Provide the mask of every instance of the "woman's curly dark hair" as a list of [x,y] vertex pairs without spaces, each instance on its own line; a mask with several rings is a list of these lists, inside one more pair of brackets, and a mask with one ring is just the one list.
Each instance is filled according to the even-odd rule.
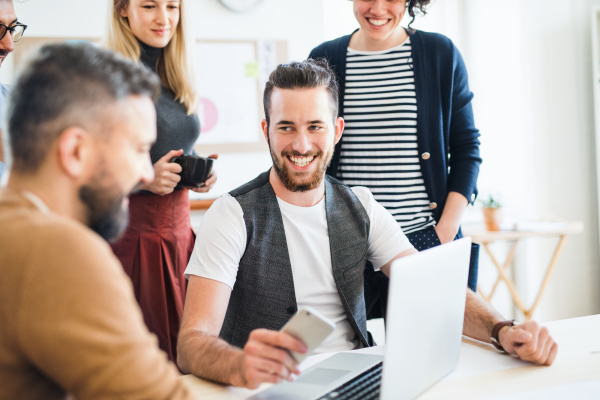
[[413,17],[408,25],[409,29],[410,28],[415,19],[417,14],[424,15],[427,13],[426,7],[431,3],[431,0],[407,0],[407,11],[410,17]]

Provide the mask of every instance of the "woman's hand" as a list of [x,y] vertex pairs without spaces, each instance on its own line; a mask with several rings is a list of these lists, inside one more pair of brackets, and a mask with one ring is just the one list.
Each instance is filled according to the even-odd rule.
[[462,195],[457,192],[449,192],[440,220],[435,227],[435,231],[442,245],[443,244],[453,241],[458,232],[463,214],[468,205],[468,200]]
[[[213,172],[205,182],[203,187],[190,187],[189,189],[195,192],[200,193],[205,193],[211,190],[214,186],[217,180],[217,174],[214,170]],[[212,154],[208,156],[209,158],[218,159],[218,154]]]
[[150,183],[141,186],[141,189],[160,195],[166,195],[172,193],[177,185],[181,178],[178,174],[181,173],[182,169],[180,165],[176,163],[170,163],[169,161],[171,158],[179,156],[183,154],[183,150],[172,150],[160,159],[154,164],[155,179]]
[[454,240],[458,232],[458,227],[444,225],[441,221],[434,228],[437,235],[442,245],[443,244],[448,243]]

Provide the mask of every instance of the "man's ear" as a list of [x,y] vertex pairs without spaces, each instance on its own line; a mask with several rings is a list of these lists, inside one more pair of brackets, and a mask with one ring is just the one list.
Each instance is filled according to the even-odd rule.
[[79,178],[84,174],[85,170],[86,159],[89,157],[89,135],[85,130],[79,127],[69,127],[61,134],[58,140],[58,161],[60,166],[66,174],[72,178]]
[[343,118],[342,117],[338,117],[335,122],[335,144],[337,144],[341,138],[345,124],[345,122]]
[[268,134],[268,125],[266,119],[263,119],[261,123],[261,125],[266,142],[269,143]]

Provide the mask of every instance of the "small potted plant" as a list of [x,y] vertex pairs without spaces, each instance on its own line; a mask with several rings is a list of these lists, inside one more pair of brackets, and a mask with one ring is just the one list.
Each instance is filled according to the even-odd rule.
[[482,210],[487,231],[500,231],[501,211],[501,205],[499,201],[495,199],[490,195],[486,200],[481,199],[480,201],[483,206]]

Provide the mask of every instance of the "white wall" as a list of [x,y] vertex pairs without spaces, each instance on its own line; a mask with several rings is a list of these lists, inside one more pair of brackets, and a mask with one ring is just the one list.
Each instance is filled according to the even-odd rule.
[[353,5],[351,1],[345,0],[322,0],[324,16],[324,40],[331,40],[351,33],[359,27],[359,25],[353,14]]
[[[571,237],[559,262],[548,291],[543,298],[537,319],[550,320],[600,313],[600,280],[598,252],[598,229],[592,101],[590,6],[590,1],[529,0],[511,3],[510,11],[504,4],[489,0],[466,0],[465,7],[467,61],[473,90],[476,94],[474,104],[478,125],[483,135],[481,149],[483,160],[479,182],[483,190],[498,190],[503,194],[506,205],[513,213],[526,218],[557,217],[585,222],[585,233]],[[530,301],[538,286],[556,240],[528,241],[518,256],[516,268],[524,272],[517,276]]]
[[323,23],[322,0],[265,0],[256,10],[246,14],[235,13],[222,6],[218,0],[192,0],[195,7],[194,17],[196,37],[206,39],[251,39],[267,39],[288,40],[290,60],[302,60],[306,58],[312,48],[322,42],[323,34]]

